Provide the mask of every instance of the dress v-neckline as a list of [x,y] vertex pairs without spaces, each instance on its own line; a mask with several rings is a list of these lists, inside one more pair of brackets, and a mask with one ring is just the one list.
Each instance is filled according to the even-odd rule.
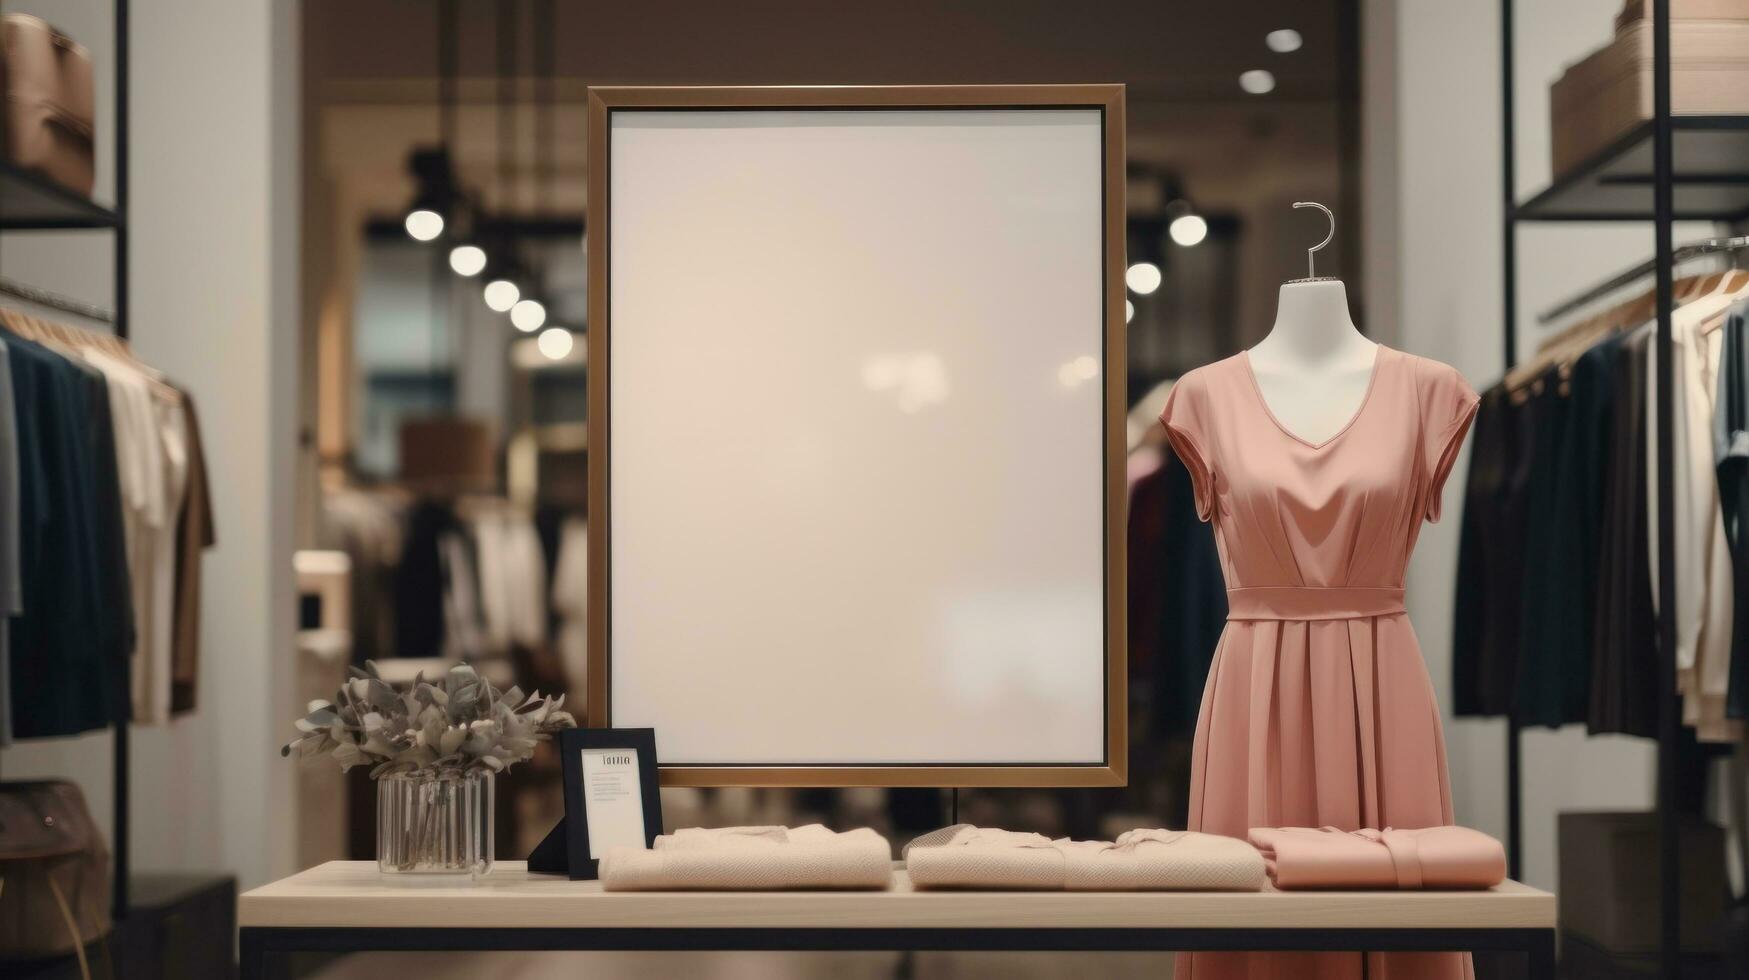
[[1298,435],[1281,422],[1270,406],[1259,379],[1252,365],[1248,348],[1240,352],[1240,358],[1244,372],[1249,380],[1251,389],[1266,417],[1286,437],[1314,451],[1323,449],[1339,439],[1359,421],[1371,400],[1389,348],[1381,343],[1375,343],[1375,356],[1369,375],[1366,389],[1359,404],[1347,421],[1334,433],[1320,442],[1313,442]]

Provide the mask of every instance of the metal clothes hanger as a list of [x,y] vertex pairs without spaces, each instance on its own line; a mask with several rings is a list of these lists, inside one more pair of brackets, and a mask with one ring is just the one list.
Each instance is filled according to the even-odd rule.
[[1315,271],[1315,253],[1329,245],[1333,240],[1336,228],[1336,222],[1332,210],[1318,202],[1302,201],[1292,203],[1292,208],[1316,208],[1324,213],[1329,223],[1328,233],[1323,240],[1307,249],[1308,277],[1290,280],[1289,284],[1307,283],[1329,281],[1340,281],[1335,277],[1318,277]]

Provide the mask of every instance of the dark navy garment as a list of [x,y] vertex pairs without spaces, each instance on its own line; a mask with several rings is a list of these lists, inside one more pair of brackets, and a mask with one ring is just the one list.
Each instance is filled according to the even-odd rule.
[[132,650],[134,630],[113,430],[106,384],[90,370],[34,343],[9,337],[19,464],[19,542],[24,612],[10,622],[12,726],[17,738],[70,735],[101,728],[129,716],[129,699],[122,675]]

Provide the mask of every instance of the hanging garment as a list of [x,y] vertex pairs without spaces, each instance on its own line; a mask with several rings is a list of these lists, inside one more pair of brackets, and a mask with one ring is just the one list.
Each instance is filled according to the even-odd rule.
[[186,488],[174,532],[174,562],[171,621],[171,711],[177,714],[189,712],[197,706],[200,648],[201,571],[204,552],[217,542],[203,445],[194,403],[188,392],[182,390],[187,461]]
[[1344,888],[1349,889],[1485,889],[1501,883],[1506,877],[1506,857],[1501,843],[1486,834],[1469,828],[1452,826],[1404,830],[1391,829],[1344,832],[1335,828],[1254,828],[1248,837],[1266,860],[1270,880],[1280,889]]
[[1483,687],[1488,662],[1493,655],[1489,637],[1500,633],[1494,593],[1488,586],[1498,568],[1505,543],[1495,532],[1501,519],[1500,506],[1511,457],[1513,425],[1509,392],[1500,384],[1481,394],[1474,424],[1474,444],[1467,477],[1461,523],[1456,592],[1454,601],[1452,670],[1454,713],[1459,716],[1485,716],[1493,713]]
[[[1229,616],[1204,695],[1193,756],[1189,829],[1243,838],[1253,826],[1428,827],[1454,822],[1438,706],[1403,604],[1403,576],[1422,521],[1439,519],[1442,489],[1476,410],[1478,397],[1460,375],[1448,366],[1379,346],[1366,394],[1346,427],[1316,444],[1296,436],[1272,415],[1244,353],[1191,372],[1178,383],[1162,416],[1175,450],[1191,469],[1199,513],[1214,522],[1229,592]],[[1181,980],[1235,977],[1367,976],[1464,977],[1471,973],[1467,954],[1213,954],[1181,957]]]
[[173,700],[174,623],[179,521],[186,501],[190,460],[186,419],[180,399],[170,389],[161,389],[162,393],[151,402],[163,460],[163,497],[165,504],[164,523],[155,536],[148,556],[150,633],[141,644],[137,658],[151,659],[151,686],[147,694],[151,722],[165,722],[171,715]]
[[370,491],[347,487],[324,492],[320,539],[322,546],[345,552],[351,560],[350,607],[353,663],[360,666],[366,661],[398,655],[396,628],[398,618],[404,615],[398,592],[398,573],[404,547],[407,502],[393,491]]
[[1684,721],[1696,729],[1697,737],[1704,742],[1735,744],[1743,739],[1743,726],[1727,717],[1735,586],[1730,545],[1724,529],[1724,514],[1713,451],[1712,428],[1718,372],[1722,356],[1723,332],[1703,329],[1704,323],[1693,324],[1684,377],[1692,391],[1703,391],[1704,397],[1684,397],[1687,419],[1685,456],[1692,461],[1695,492],[1703,497],[1707,512],[1707,613],[1690,688],[1684,699]]
[[1536,462],[1544,448],[1537,440],[1544,428],[1543,417],[1551,405],[1535,398],[1513,402],[1511,460],[1500,503],[1500,520],[1494,532],[1500,536],[1499,563],[1490,570],[1488,585],[1491,591],[1490,655],[1483,663],[1483,687],[1490,715],[1505,716],[1512,714],[1517,698],[1519,668],[1517,659],[1522,647],[1526,585],[1526,568]]
[[1610,413],[1608,464],[1604,473],[1602,516],[1599,537],[1598,593],[1595,610],[1588,729],[1592,734],[1617,733],[1655,738],[1658,724],[1657,684],[1647,681],[1657,676],[1658,662],[1655,615],[1652,603],[1649,539],[1647,530],[1648,464],[1646,429],[1646,369],[1650,333],[1639,331],[1625,337],[1615,350],[1613,397]]
[[24,612],[19,553],[20,520],[18,439],[9,351],[4,339],[0,337],[0,746],[12,744],[9,642],[12,618]]
[[1732,639],[1728,671],[1726,717],[1738,720],[1749,718],[1749,536],[1744,525],[1749,519],[1749,336],[1749,303],[1741,303],[1733,308],[1721,330],[1723,347],[1717,383],[1714,418],[1714,448],[1724,523],[1734,570]]
[[1084,891],[1157,890],[1255,891],[1261,889],[1265,875],[1264,861],[1253,846],[1227,836],[1144,828],[1123,833],[1115,842],[1055,840],[1036,834],[1004,831],[961,824],[922,836],[905,847],[904,858],[911,881],[916,888],[999,888]]
[[1481,398],[1477,412],[1477,440],[1465,492],[1464,526],[1460,529],[1459,579],[1455,609],[1453,666],[1455,710],[1462,716],[1509,716],[1516,700],[1524,613],[1526,549],[1540,413],[1545,406],[1498,385]]
[[191,460],[186,411],[182,394],[138,362],[95,347],[81,350],[81,359],[101,373],[109,390],[119,473],[125,506],[123,513],[131,581],[136,641],[133,663],[133,720],[137,723],[162,723],[170,717],[172,704],[178,523],[186,494]]
[[444,586],[441,597],[444,617],[444,642],[441,655],[447,659],[470,661],[482,658],[487,652],[484,626],[480,610],[479,579],[472,540],[459,530],[441,534],[437,543]]
[[170,532],[167,463],[150,379],[110,354],[94,350],[82,351],[85,362],[100,373],[107,387],[121,496],[125,546],[131,587],[131,610],[136,632],[131,668],[133,720],[144,723],[162,722],[168,715],[168,690],[167,661],[153,645],[156,637],[154,573],[160,544]]
[[1615,357],[1622,338],[1614,334],[1586,351],[1568,368],[1555,367],[1538,382],[1538,454],[1533,464],[1525,556],[1521,641],[1517,657],[1516,716],[1519,724],[1554,727],[1589,721],[1596,604],[1599,587],[1599,542],[1603,526],[1603,488],[1608,470]]
[[1190,735],[1194,730],[1200,697],[1228,610],[1219,554],[1211,526],[1198,518],[1190,473],[1174,453],[1166,452],[1156,468],[1136,481],[1131,492],[1128,533],[1131,671],[1151,680],[1150,701],[1155,732],[1166,738]]
[[129,694],[119,683],[134,642],[130,580],[122,523],[122,498],[107,385],[92,370],[32,342],[8,336],[19,458],[19,548],[23,613],[9,620],[11,718],[14,738],[71,735],[99,728],[129,717]]
[[[1674,468],[1672,478],[1677,583],[1675,608],[1677,684],[1683,695],[1683,719],[1705,741],[1735,741],[1738,731],[1723,715],[1733,612],[1729,545],[1725,538],[1712,445],[1712,385],[1718,360],[1718,334],[1702,335],[1701,324],[1730,307],[1732,295],[1718,292],[1686,303],[1671,316],[1672,390],[1671,394]],[[1655,345],[1647,360],[1647,419],[1649,460],[1657,461],[1656,416],[1658,363]],[[1648,549],[1657,554],[1658,485],[1655,480],[1648,484]],[[1657,606],[1658,587],[1657,565],[1652,565],[1653,607]]]
[[446,605],[433,599],[444,595],[447,581],[439,542],[447,535],[463,533],[452,505],[434,500],[422,500],[412,506],[407,516],[402,550],[394,582],[394,634],[396,655],[403,657],[441,657],[449,647],[449,639],[446,635]]
[[1589,649],[1580,645],[1584,633],[1574,634],[1580,614],[1590,612],[1582,597],[1568,609],[1570,596],[1581,589],[1579,531],[1574,523],[1580,511],[1573,495],[1570,450],[1575,436],[1572,406],[1559,368],[1552,368],[1534,383],[1532,398],[1536,429],[1533,441],[1537,451],[1529,458],[1520,621],[1515,662],[1513,704],[1517,724],[1557,727],[1569,721],[1583,721],[1588,704]]
[[495,652],[508,652],[513,646],[532,651],[543,647],[546,639],[546,568],[539,536],[530,517],[504,507],[491,507],[474,514],[470,522],[478,551],[481,607],[487,644]]
[[551,606],[559,622],[555,637],[555,644],[570,691],[586,691],[587,671],[587,640],[588,564],[587,527],[583,518],[566,518],[560,528],[552,584]]
[[792,829],[777,827],[682,829],[673,835],[656,837],[653,849],[618,847],[610,849],[599,862],[599,873],[605,891],[664,890],[886,889],[891,883],[891,849],[886,839],[867,827],[838,834],[817,824]]

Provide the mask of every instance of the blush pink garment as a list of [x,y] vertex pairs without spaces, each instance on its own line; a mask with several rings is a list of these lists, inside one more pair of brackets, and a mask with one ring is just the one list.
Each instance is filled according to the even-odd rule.
[[1486,889],[1498,884],[1505,879],[1506,864],[1503,846],[1491,836],[1466,827],[1444,826],[1407,830],[1363,830],[1347,832],[1334,828],[1252,828],[1248,840],[1263,855],[1270,880],[1280,889]]
[[[1367,392],[1351,421],[1335,435],[1315,445],[1295,435],[1271,414],[1244,353],[1190,372],[1175,385],[1161,418],[1175,450],[1192,474],[1198,512],[1215,526],[1231,610],[1205,688],[1195,739],[1188,828],[1243,838],[1252,827],[1421,828],[1454,822],[1438,706],[1402,601],[1405,569],[1423,520],[1438,520],[1441,491],[1475,412],[1478,396],[1454,368],[1380,346]],[[1233,978],[1361,978],[1381,978],[1466,978],[1472,975],[1468,954],[1289,954],[1205,953],[1180,957],[1177,980]]]

